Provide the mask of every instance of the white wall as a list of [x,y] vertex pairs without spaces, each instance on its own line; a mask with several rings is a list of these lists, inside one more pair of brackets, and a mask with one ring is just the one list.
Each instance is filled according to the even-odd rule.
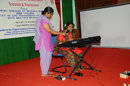
[[81,34],[82,38],[85,38],[99,35],[100,37],[101,35],[101,42],[100,47],[104,47],[119,48],[130,48],[130,4],[124,4],[120,5],[112,6],[101,8],[85,10],[82,10],[78,13],[80,13],[80,20],[81,30]]

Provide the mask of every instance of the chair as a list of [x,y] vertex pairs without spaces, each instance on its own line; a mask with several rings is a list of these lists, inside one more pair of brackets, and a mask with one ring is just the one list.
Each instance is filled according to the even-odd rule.
[[[53,51],[52,53],[52,56],[55,57],[60,57],[62,59],[63,65],[61,66],[56,67],[52,69],[53,72],[64,73],[68,72],[67,71],[66,67],[70,67],[71,66],[65,65],[65,60],[64,62],[63,55],[62,54],[54,55]],[[57,36],[52,36],[52,41],[53,45],[55,45],[55,41]],[[56,69],[61,68],[59,67],[64,67],[64,72],[62,71],[58,71],[54,69]]]

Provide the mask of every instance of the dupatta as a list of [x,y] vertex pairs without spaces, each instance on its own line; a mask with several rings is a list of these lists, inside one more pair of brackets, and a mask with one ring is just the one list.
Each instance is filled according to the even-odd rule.
[[35,35],[33,41],[37,44],[39,42],[40,38],[40,34],[41,36],[40,31],[39,29],[41,20],[43,19],[48,22],[52,30],[53,30],[54,26],[53,27],[49,19],[45,16],[44,15],[40,15],[36,20],[35,25]]

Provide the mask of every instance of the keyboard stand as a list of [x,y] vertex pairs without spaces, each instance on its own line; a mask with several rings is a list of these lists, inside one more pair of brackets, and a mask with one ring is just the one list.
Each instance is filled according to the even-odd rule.
[[88,47],[85,51],[82,57],[81,57],[78,55],[72,50],[71,49],[70,47],[69,50],[77,56],[79,57],[80,61],[78,61],[73,69],[69,75],[70,76],[65,76],[65,77],[76,81],[78,79],[72,78],[71,77],[71,76],[77,66],[78,66],[79,62],[83,62],[89,66],[91,68],[86,68],[82,67],[80,68],[93,70],[97,71],[102,72],[102,70],[99,70],[95,69],[84,60],[83,59],[83,58],[89,49],[92,45],[91,42]]

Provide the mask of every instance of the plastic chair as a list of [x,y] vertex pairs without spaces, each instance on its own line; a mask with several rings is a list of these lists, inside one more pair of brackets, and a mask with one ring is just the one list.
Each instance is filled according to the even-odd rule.
[[[62,54],[54,55],[53,51],[52,53],[53,58],[54,57],[58,57],[62,59],[63,65],[61,66],[56,67],[52,69],[53,72],[64,73],[68,72],[67,71],[66,67],[71,67],[67,65],[65,65],[65,60],[64,62],[63,55]],[[55,41],[57,36],[52,36],[52,41],[53,45],[55,45]],[[64,67],[64,72],[62,71],[54,70],[60,68],[61,67]]]

